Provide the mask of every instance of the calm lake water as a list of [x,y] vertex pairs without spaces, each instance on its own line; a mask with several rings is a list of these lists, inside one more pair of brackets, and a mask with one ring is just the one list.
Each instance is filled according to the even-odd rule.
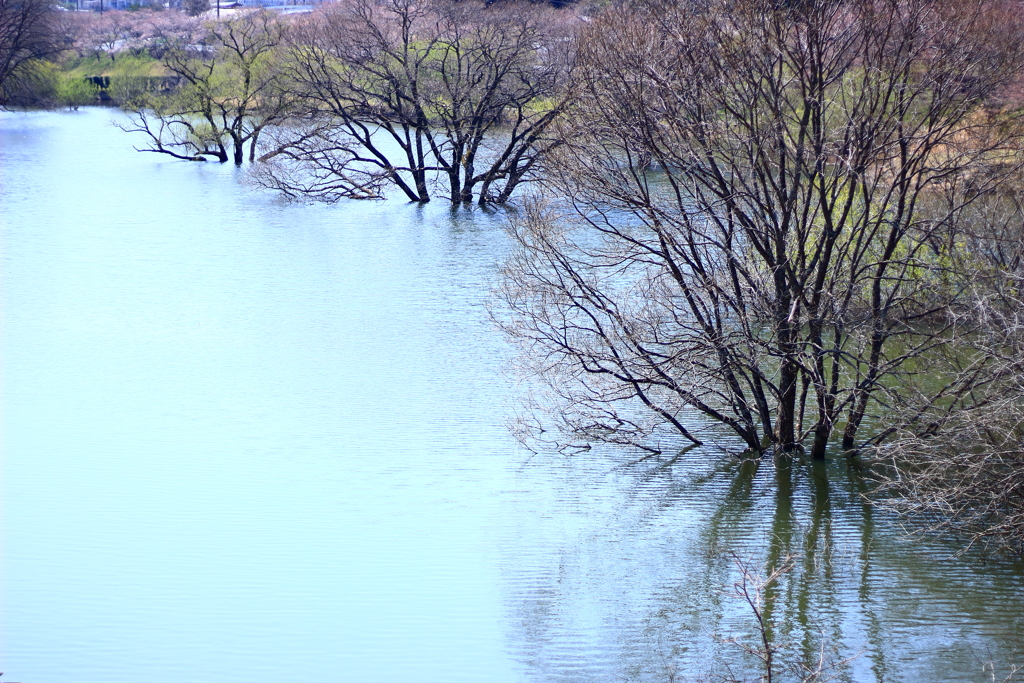
[[949,558],[956,546],[906,541],[895,523],[863,505],[860,485],[840,460],[821,467],[744,469],[711,447],[639,462],[626,451],[533,455],[515,444],[505,425],[517,407],[518,387],[505,373],[511,353],[485,308],[507,243],[499,217],[391,202],[291,206],[245,184],[244,174],[229,166],[187,163],[133,151],[134,138],[109,125],[116,112],[95,109],[67,113],[0,114],[3,411],[2,632],[0,667],[6,680],[30,683],[469,682],[601,682],[690,680],[732,666],[751,677],[757,669],[724,639],[752,634],[750,614],[730,591],[738,573],[730,552],[755,571],[790,554],[794,570],[766,597],[788,660],[813,653],[822,638],[843,657],[860,655],[842,671],[848,681],[985,681],[988,661],[1000,672],[1024,660],[1024,566]]

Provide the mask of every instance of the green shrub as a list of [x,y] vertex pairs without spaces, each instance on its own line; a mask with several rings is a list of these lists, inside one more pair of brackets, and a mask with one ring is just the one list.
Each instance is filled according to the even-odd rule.
[[85,78],[61,73],[57,73],[54,94],[54,98],[58,104],[75,109],[79,107],[95,103],[97,99],[97,88],[92,82]]

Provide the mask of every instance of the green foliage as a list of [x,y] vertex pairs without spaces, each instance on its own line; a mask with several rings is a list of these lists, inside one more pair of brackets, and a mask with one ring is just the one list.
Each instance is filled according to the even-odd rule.
[[94,103],[97,98],[98,89],[86,78],[79,75],[62,72],[58,65],[48,61],[36,61],[26,68],[22,81],[23,91],[19,93],[18,102],[28,106],[40,106],[44,107],[59,106],[69,107],[74,109]]
[[153,90],[165,76],[165,69],[161,63],[144,52],[143,54],[123,54],[113,61],[103,56],[90,55],[65,62],[62,67],[62,78],[85,82],[88,78],[98,77],[106,80],[102,88],[94,87],[93,98],[101,90],[115,103],[125,105],[135,102],[146,93]]
[[98,87],[87,79],[58,72],[56,76],[55,99],[61,105],[76,109],[81,106],[92,104],[96,102],[98,94]]
[[147,54],[123,54],[113,61],[105,56],[90,55],[69,60],[62,65],[62,70],[69,75],[82,76],[98,76],[113,77],[125,75],[144,76],[162,76],[166,74],[166,70],[160,62]]
[[108,92],[112,100],[123,105],[132,103],[154,88],[154,83],[157,77],[153,75],[154,67],[158,64],[148,56],[132,56],[126,55],[119,60],[116,67],[110,75]]
[[59,74],[57,66],[51,62],[45,61],[34,61],[23,66],[19,75],[16,89],[8,94],[9,100],[15,102],[20,106],[41,107],[51,106],[56,100],[56,88]]

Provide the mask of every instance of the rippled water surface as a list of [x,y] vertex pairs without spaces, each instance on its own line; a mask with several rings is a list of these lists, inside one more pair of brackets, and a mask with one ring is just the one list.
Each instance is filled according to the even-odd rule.
[[3,412],[3,614],[0,671],[21,683],[306,682],[680,681],[733,668],[751,677],[757,669],[724,639],[751,634],[750,614],[732,594],[737,559],[755,572],[792,555],[793,570],[765,598],[789,661],[813,655],[822,640],[841,657],[860,655],[840,671],[851,681],[983,681],[987,661],[1001,671],[1024,660],[1024,568],[949,557],[952,546],[909,543],[890,520],[869,511],[844,464],[748,469],[711,448],[636,462],[634,453],[531,454],[514,444],[505,425],[518,403],[516,384],[504,373],[512,353],[488,319],[486,302],[507,244],[499,217],[391,202],[312,206],[284,204],[246,184],[234,167],[180,162],[132,151],[132,138],[109,124],[116,112],[91,110],[72,113],[0,114]]

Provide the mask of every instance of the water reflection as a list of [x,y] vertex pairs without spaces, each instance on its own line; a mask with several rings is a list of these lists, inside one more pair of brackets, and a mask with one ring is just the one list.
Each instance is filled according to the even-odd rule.
[[[578,530],[558,555],[558,569],[516,577],[521,590],[513,599],[518,644],[537,681],[585,681],[590,673],[550,666],[569,630],[578,636],[594,583],[617,599],[604,615],[604,628],[618,631],[617,640],[602,642],[618,654],[617,676],[629,681],[719,680],[729,672],[756,678],[759,662],[725,640],[736,637],[755,645],[756,627],[750,610],[730,589],[742,576],[737,559],[752,573],[764,576],[791,561],[792,569],[764,592],[764,613],[773,642],[782,646],[779,671],[790,665],[812,666],[823,656],[836,667],[830,672],[845,681],[982,681],[981,661],[991,661],[1004,670],[1023,656],[1024,600],[1019,565],[950,559],[956,546],[906,541],[891,518],[879,525],[876,512],[865,502],[866,482],[842,458],[825,463],[782,460],[759,462],[710,457],[700,451],[623,468],[611,453],[601,462],[546,463],[548,473],[561,470],[564,488],[603,490],[608,498],[579,504],[578,514],[592,516],[595,522]],[[604,572],[587,572],[588,566],[615,548],[619,566]],[[800,680],[792,672],[776,680]],[[635,622],[632,632],[621,627]],[[561,510],[573,508],[561,500]]]
[[106,124],[113,111],[0,115],[4,374],[3,671],[25,683],[168,683],[195,678],[230,683],[269,678],[298,683],[327,681],[554,682],[682,681],[725,669],[753,672],[751,660],[720,639],[751,634],[751,614],[729,591],[739,574],[730,551],[763,574],[792,556],[795,568],[764,597],[774,639],[791,644],[787,656],[808,659],[823,640],[845,655],[862,652],[844,673],[850,681],[981,681],[978,656],[1001,666],[1024,659],[1024,567],[950,558],[954,547],[901,541],[899,527],[864,504],[865,485],[840,458],[826,464],[741,462],[704,447],[636,462],[635,455],[606,449],[574,457],[523,454],[504,429],[518,390],[504,373],[510,351],[488,319],[485,304],[506,246],[498,216],[389,202],[328,207],[286,205],[243,186],[233,168],[178,163],[135,153],[122,133]]

